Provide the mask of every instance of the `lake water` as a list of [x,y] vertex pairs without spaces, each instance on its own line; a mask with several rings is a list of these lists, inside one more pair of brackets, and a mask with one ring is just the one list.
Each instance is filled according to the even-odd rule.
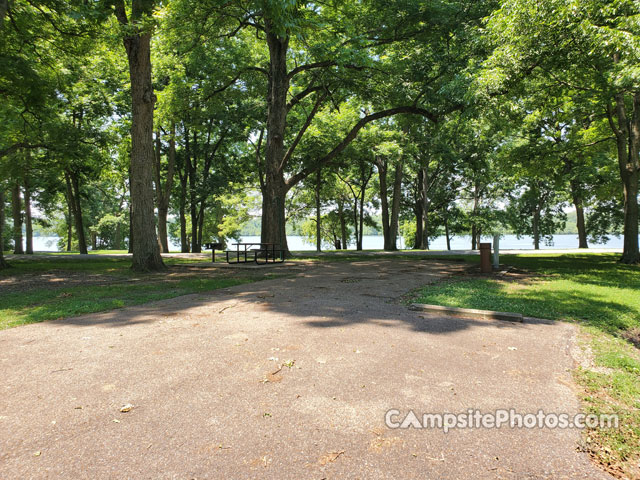
[[[531,237],[523,237],[519,239],[514,235],[505,235],[500,240],[500,249],[533,249],[533,243]],[[549,246],[541,243],[541,249],[569,249],[578,247],[578,235],[554,235],[553,240],[553,245]],[[57,251],[58,237],[34,237],[34,251]],[[307,244],[301,236],[287,236],[289,249],[295,251],[315,251],[315,245]],[[383,236],[363,236],[363,249],[383,249]],[[460,236],[451,238],[451,248],[455,250],[466,250],[471,248],[470,236]],[[607,244],[594,244],[589,246],[596,247],[616,248],[623,249],[623,239],[612,236]],[[446,250],[446,237],[440,237],[430,242],[430,249],[435,250]],[[241,237],[241,242],[259,242],[260,238],[256,236]],[[170,243],[170,251],[180,251],[180,246]],[[406,248],[401,237],[398,244],[399,248]],[[489,237],[482,240],[489,242],[493,240]],[[348,249],[355,249],[355,245],[350,245]]]

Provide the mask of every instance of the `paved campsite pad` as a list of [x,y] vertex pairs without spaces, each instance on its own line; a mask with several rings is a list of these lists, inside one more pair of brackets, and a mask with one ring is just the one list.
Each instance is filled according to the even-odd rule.
[[[517,323],[432,317],[409,310],[393,300],[409,290],[464,268],[461,264],[438,261],[411,262],[377,259],[352,263],[330,263],[308,266],[294,277],[266,281],[94,315],[21,327],[0,332],[0,478],[228,478],[318,479],[325,478],[608,478],[575,449],[581,436],[577,430],[457,430],[447,434],[433,430],[392,430],[384,427],[384,413],[391,408],[419,413],[462,412],[470,408],[486,411],[510,407],[522,412],[577,412],[578,405],[571,381],[573,326],[560,323]],[[120,413],[121,405],[133,404],[129,413]]]

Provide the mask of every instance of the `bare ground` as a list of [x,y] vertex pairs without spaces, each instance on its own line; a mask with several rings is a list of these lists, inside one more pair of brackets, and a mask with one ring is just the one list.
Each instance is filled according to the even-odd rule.
[[[450,431],[388,429],[384,422],[385,412],[393,408],[418,414],[513,408],[522,413],[553,412],[575,414],[579,407],[571,377],[574,327],[561,323],[530,321],[523,324],[430,317],[408,310],[394,301],[409,290],[464,269],[464,265],[441,261],[405,261],[374,259],[353,263],[329,263],[295,268],[292,276],[103,313],[0,331],[0,478],[221,478],[326,479],[451,478],[609,478],[577,450],[581,432],[571,429],[470,429]],[[119,412],[125,403],[133,406],[128,413]]]

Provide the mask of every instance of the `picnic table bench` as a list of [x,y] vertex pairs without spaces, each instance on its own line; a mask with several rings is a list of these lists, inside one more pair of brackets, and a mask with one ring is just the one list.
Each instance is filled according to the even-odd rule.
[[280,263],[284,262],[284,250],[280,248],[280,245],[275,243],[255,242],[241,242],[232,244],[237,248],[234,250],[226,250],[226,255],[227,263],[231,264],[255,262],[257,264]]

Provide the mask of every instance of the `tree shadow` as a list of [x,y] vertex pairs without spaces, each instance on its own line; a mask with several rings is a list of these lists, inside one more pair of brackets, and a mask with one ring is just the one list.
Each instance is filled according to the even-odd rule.
[[[187,295],[106,312],[59,319],[56,323],[78,326],[101,325],[116,328],[140,324],[153,324],[174,316],[179,317],[191,309],[205,308],[213,320],[223,305],[231,301],[243,311],[272,313],[295,322],[301,322],[312,330],[324,330],[368,324],[385,328],[404,328],[419,333],[445,335],[472,328],[482,327],[520,329],[528,323],[549,323],[541,320],[529,319],[523,324],[497,320],[476,320],[426,314],[410,310],[398,300],[413,289],[439,281],[446,276],[463,272],[467,265],[434,257],[429,259],[408,259],[370,257],[352,262],[321,262],[309,265],[282,265],[261,267],[285,277]],[[602,296],[581,297],[568,292],[541,292],[531,291],[520,300],[528,307],[520,312],[517,304],[512,311],[535,317],[540,316],[530,312],[549,311],[549,305],[555,305],[552,320],[576,319],[610,332],[628,327],[627,319],[636,313],[632,308],[609,300]],[[203,271],[202,275],[216,275],[216,271]],[[497,292],[508,297],[507,291]],[[581,318],[586,311],[588,319]]]
[[[461,272],[466,267],[458,262],[423,260],[372,259],[355,262],[328,262],[295,269],[289,277],[267,280],[164,300],[107,312],[55,320],[56,323],[78,326],[102,326],[117,328],[141,324],[152,324],[183,315],[190,310],[205,307],[212,319],[231,302],[234,309],[244,312],[264,312],[299,323],[312,330],[322,330],[364,325],[392,329],[403,328],[422,334],[445,335],[472,328],[524,329],[526,324],[495,320],[477,320],[444,316],[433,316],[411,310],[397,300],[411,289],[440,280],[443,276]],[[281,266],[273,271],[287,272]],[[536,319],[528,323],[545,323]]]

